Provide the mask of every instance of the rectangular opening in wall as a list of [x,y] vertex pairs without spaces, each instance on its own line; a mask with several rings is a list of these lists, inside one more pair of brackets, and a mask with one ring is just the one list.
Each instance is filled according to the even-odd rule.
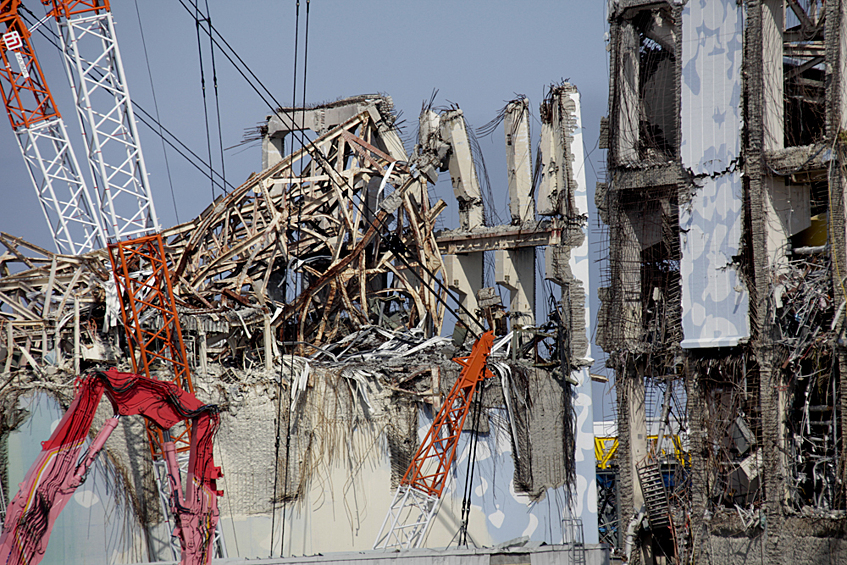
[[631,277],[639,279],[638,298],[640,309],[640,340],[658,346],[681,339],[680,318],[680,275],[679,226],[676,187],[669,185],[640,190],[629,191],[621,201],[625,208],[626,219],[634,239],[638,244],[637,255],[639,262],[630,266],[634,271]]
[[783,42],[784,112],[785,119],[784,130],[784,142],[786,147],[808,145],[820,141],[825,133],[825,48],[824,37],[825,27],[823,0],[797,0],[785,3]]
[[617,120],[617,159],[622,162],[644,161],[651,162],[666,162],[676,157],[678,142],[678,100],[676,51],[677,25],[670,7],[665,4],[646,9],[632,10],[626,13],[620,23],[616,74],[618,83],[615,100]]

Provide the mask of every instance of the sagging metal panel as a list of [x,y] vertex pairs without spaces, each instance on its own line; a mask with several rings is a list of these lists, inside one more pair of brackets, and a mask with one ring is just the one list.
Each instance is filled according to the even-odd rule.
[[742,227],[742,191],[740,173],[733,172],[714,178],[705,178],[695,183],[698,187],[690,202],[680,207],[680,222],[682,257],[680,267],[682,282],[682,321],[684,337],[681,348],[728,347],[737,345],[740,339],[749,337],[748,313],[749,297],[745,284],[740,277],[733,257],[739,255]]

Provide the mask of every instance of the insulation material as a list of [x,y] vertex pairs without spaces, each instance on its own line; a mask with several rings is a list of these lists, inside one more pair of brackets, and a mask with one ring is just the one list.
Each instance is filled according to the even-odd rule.
[[708,3],[688,3],[683,10],[682,31],[683,42],[681,110],[682,128],[681,156],[683,164],[695,177],[695,191],[689,202],[680,208],[682,301],[683,348],[695,348],[733,346],[749,335],[747,315],[749,299],[747,291],[733,263],[733,257],[739,255],[742,226],[742,189],[740,175],[733,170],[740,152],[740,68],[743,26],[740,7],[732,0],[720,0]]
[[740,339],[749,337],[748,317],[749,296],[732,257],[739,255],[742,226],[742,190],[740,173],[734,172],[713,179],[707,178],[696,183],[698,187],[690,202],[680,207],[680,221],[682,256],[680,267],[682,282],[682,324],[685,337],[681,344],[683,348],[728,347],[737,345]]
[[733,0],[717,0],[708,2],[689,2],[682,10],[682,43],[681,122],[682,126],[681,155],[683,166],[697,176],[718,174],[731,168],[739,157],[742,125],[740,108],[742,43],[743,25],[740,6]]

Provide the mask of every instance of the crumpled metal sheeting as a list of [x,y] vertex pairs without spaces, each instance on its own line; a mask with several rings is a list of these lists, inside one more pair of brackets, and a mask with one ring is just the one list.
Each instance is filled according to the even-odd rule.
[[782,368],[795,363],[805,357],[811,350],[815,343],[828,340],[831,335],[834,304],[834,296],[832,286],[832,273],[831,256],[827,253],[800,258],[775,268],[772,273],[773,291],[771,295],[771,306],[776,325],[780,333],[775,342],[787,347],[789,354]]
[[[417,329],[409,331],[392,331],[376,326],[367,326],[346,336],[337,342],[326,345],[322,348],[334,354],[335,361],[339,363],[376,361],[380,359],[393,359],[405,357],[436,347],[440,348],[449,343],[451,339],[440,337],[426,338],[422,330]],[[318,358],[320,352],[311,355]]]

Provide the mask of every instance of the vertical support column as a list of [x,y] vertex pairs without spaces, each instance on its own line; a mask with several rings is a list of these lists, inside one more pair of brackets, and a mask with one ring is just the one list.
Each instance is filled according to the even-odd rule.
[[[506,147],[508,187],[511,219],[513,226],[535,221],[535,204],[532,197],[532,157],[529,122],[529,104],[525,97],[511,101],[505,108],[504,121],[504,131]],[[535,287],[535,247],[495,251],[495,282],[510,290],[510,302],[509,311],[512,327],[534,325]]]
[[510,211],[513,224],[521,224],[535,219],[535,207],[532,198],[532,162],[529,121],[529,103],[524,97],[510,102],[505,108],[504,125],[506,147],[507,169]]
[[510,291],[510,304],[509,311],[512,327],[521,326],[530,326],[535,324],[534,312],[535,296],[535,247],[495,251],[495,282]]
[[762,14],[762,49],[763,75],[766,79],[763,85],[763,123],[764,147],[766,151],[784,148],[784,98],[783,57],[783,35],[785,12],[785,0],[764,0]]
[[11,369],[12,357],[14,349],[14,342],[13,323],[11,320],[7,320],[6,324],[7,332],[7,352],[5,364],[4,369],[4,373],[9,373]]
[[[459,217],[462,230],[469,231],[483,226],[484,213],[479,184],[463,113],[459,108],[441,114],[439,123],[441,138],[450,144],[449,168],[454,192],[459,208]],[[483,286],[483,252],[445,256],[445,268],[447,272],[448,286],[460,293],[463,306],[474,315],[478,307],[477,293]],[[466,314],[462,313],[463,322],[470,327],[474,322],[468,319]],[[475,325],[474,331],[481,332],[485,329]]]
[[271,328],[269,315],[266,312],[263,316],[263,327],[264,349],[264,363],[265,371],[268,372],[272,371],[273,367],[273,349],[272,345],[273,333]]
[[267,169],[282,161],[284,154],[284,139],[280,137],[272,137],[268,134],[264,134],[262,140],[262,170]]
[[[477,293],[483,286],[483,252],[458,255],[444,255],[444,262],[448,287],[459,293],[462,305],[474,316],[478,307]],[[469,327],[474,324],[473,330],[478,333],[484,330],[467,317],[465,313],[460,311],[459,315],[463,323]]]
[[199,347],[200,365],[201,375],[204,377],[208,376],[207,337],[205,329],[201,325],[199,332],[199,336],[200,342]]
[[[826,85],[826,136],[830,144],[834,142],[847,127],[844,121],[847,114],[847,94],[844,90],[847,79],[847,1],[835,0],[825,5],[826,29],[825,35],[827,68]],[[847,179],[842,172],[847,158],[843,144],[838,144],[837,165],[829,168],[829,178],[830,202],[834,203],[829,213],[829,243],[831,247],[833,264],[839,267],[832,270],[833,286],[836,291],[836,305],[842,300],[842,281],[847,272],[847,253],[845,247],[847,240],[847,219],[844,214],[847,209]],[[839,370],[838,385],[840,389],[840,427],[839,431],[841,447],[837,472],[842,484],[847,480],[847,442],[844,437],[847,426],[847,396],[843,388],[847,374],[847,353],[842,347],[835,348]],[[840,495],[842,504],[847,493],[843,487]]]
[[630,21],[621,24],[619,36],[619,44],[615,46],[619,62],[617,76],[615,81],[617,134],[614,141],[614,151],[616,159],[616,164],[638,161],[638,146],[641,106],[639,98],[639,85],[640,63],[639,37]]
[[80,370],[80,313],[79,298],[75,296],[74,299],[74,355],[73,359],[74,365],[74,373],[79,376]]
[[465,121],[461,110],[457,109],[446,112],[440,116],[441,137],[450,144],[452,149],[449,159],[449,167],[454,193],[459,205],[459,214],[461,229],[470,230],[483,226],[483,219],[484,215],[479,183]]

